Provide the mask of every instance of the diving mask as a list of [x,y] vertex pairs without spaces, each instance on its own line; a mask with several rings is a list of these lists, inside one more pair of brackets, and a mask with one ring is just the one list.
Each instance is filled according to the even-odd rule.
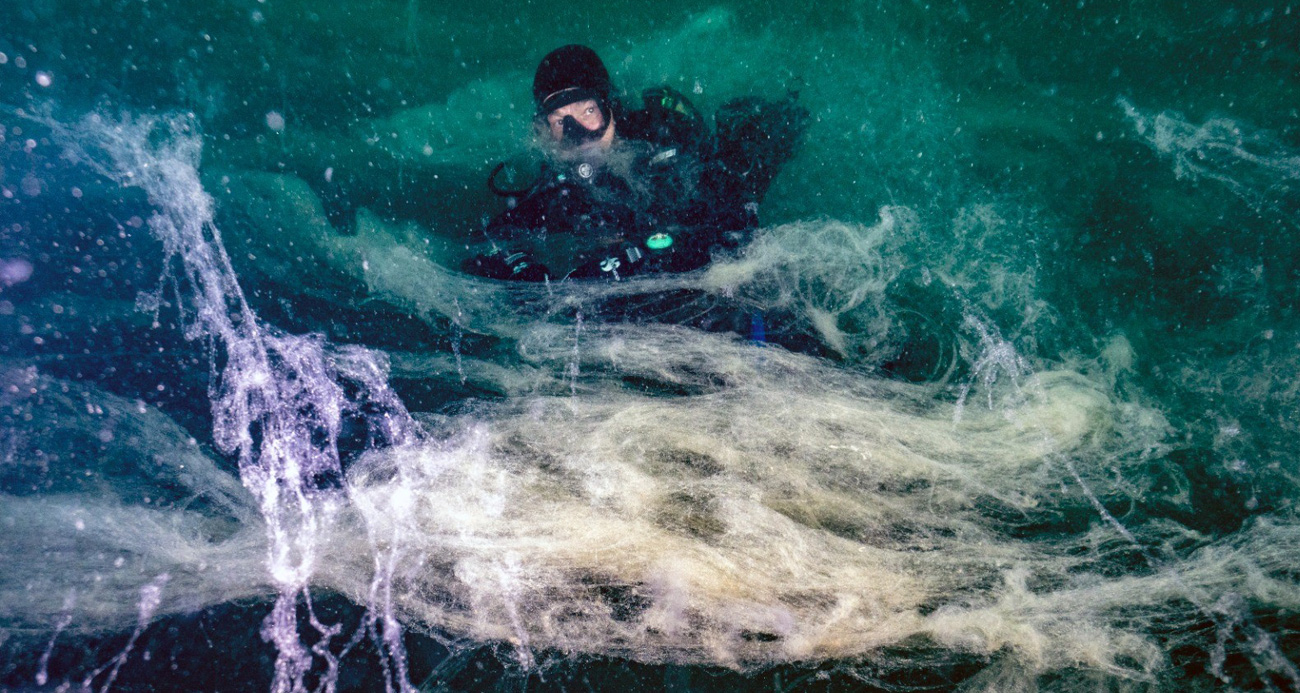
[[607,110],[602,103],[599,107],[602,115],[603,125],[595,130],[590,130],[584,126],[572,115],[565,115],[561,125],[562,131],[561,144],[570,147],[578,147],[598,141],[603,137],[612,123]]

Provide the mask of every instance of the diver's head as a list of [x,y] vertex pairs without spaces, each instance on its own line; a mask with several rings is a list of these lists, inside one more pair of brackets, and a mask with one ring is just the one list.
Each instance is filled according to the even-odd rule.
[[613,141],[615,133],[613,114],[611,107],[612,89],[608,72],[595,51],[588,47],[574,44],[556,49],[543,58],[536,71],[533,88],[533,93],[536,106],[536,120],[539,132],[563,149],[583,149],[608,148]]

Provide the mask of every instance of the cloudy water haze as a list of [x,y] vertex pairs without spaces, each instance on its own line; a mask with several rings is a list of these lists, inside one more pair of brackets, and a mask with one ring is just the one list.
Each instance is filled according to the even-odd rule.
[[[4,690],[1291,691],[1300,685],[1300,3],[902,1],[812,3],[441,3],[430,0],[13,0],[0,5],[0,682]],[[661,84],[687,95],[709,119],[735,97],[794,98],[811,116],[802,146],[772,184],[751,241],[696,271],[605,280],[499,281],[464,274],[461,263],[489,246],[482,229],[505,205],[485,184],[500,161],[510,187],[527,186],[538,167],[530,86],[539,59],[568,42],[596,48],[628,106]]]

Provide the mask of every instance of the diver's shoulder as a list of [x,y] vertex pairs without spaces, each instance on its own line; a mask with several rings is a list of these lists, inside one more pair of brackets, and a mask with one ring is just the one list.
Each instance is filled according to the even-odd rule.
[[619,127],[620,135],[627,139],[647,142],[660,150],[675,149],[682,153],[702,151],[707,145],[712,134],[703,116],[685,95],[665,85],[660,85],[642,91],[642,108],[624,111]]

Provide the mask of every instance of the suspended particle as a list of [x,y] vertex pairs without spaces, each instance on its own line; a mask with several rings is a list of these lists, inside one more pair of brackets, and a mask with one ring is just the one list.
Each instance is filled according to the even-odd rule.
[[269,129],[276,132],[282,132],[285,127],[285,120],[282,114],[276,111],[271,111],[266,114],[266,123]]
[[49,73],[42,71],[38,71],[35,75],[34,80],[35,78],[36,83],[42,87],[49,87],[52,83],[52,77]]
[[0,286],[13,286],[24,282],[31,278],[34,272],[34,266],[28,261],[21,258],[4,259],[0,257]]
[[29,174],[22,179],[20,183],[20,187],[22,191],[26,196],[33,197],[39,196],[42,192],[44,187],[42,181],[34,176]]

